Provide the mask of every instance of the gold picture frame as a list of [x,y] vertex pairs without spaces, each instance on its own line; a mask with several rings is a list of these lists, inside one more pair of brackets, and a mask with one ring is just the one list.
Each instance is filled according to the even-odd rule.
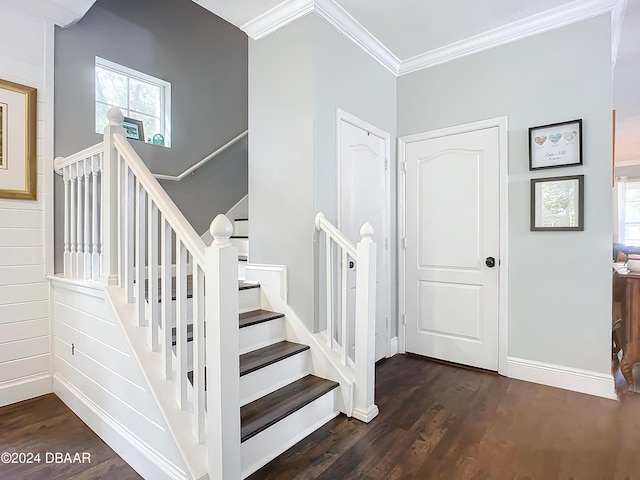
[[0,79],[0,198],[10,199],[37,200],[37,154],[36,150],[37,104],[37,89],[27,86]]

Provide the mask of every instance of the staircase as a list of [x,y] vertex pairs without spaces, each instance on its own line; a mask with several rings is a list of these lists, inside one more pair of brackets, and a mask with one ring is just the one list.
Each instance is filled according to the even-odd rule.
[[[64,274],[51,278],[53,311],[52,334],[55,339],[54,390],[90,426],[146,479],[243,479],[340,413],[368,422],[378,414],[373,397],[374,350],[375,254],[371,228],[364,225],[361,242],[354,246],[321,215],[316,220],[317,230],[326,235],[327,268],[334,264],[331,255],[336,245],[344,260],[358,261],[355,319],[335,313],[333,306],[346,299],[346,282],[338,293],[332,283],[333,273],[326,275],[326,329],[311,333],[286,302],[286,268],[274,281],[274,266],[251,265],[251,275],[238,267],[248,259],[248,219],[239,217],[233,224],[221,214],[211,223],[212,244],[206,246],[124,138],[121,112],[111,109],[103,142],[70,157],[55,159],[56,171],[63,176],[65,188]],[[237,279],[259,275],[260,269],[267,274],[261,282]],[[343,261],[343,276],[349,262]]]

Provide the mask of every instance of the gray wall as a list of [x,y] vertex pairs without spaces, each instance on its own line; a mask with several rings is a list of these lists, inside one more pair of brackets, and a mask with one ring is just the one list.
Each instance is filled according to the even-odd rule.
[[[389,133],[391,138],[390,180],[392,204],[391,211],[396,212],[396,199],[395,188],[396,182],[395,153],[396,123],[396,77],[322,18],[314,15],[314,31],[316,48],[314,78],[314,214],[322,211],[332,223],[336,224],[337,216],[336,112],[339,108]],[[396,254],[388,267],[391,277],[390,320],[392,337],[397,335]],[[392,213],[390,223],[391,252],[396,252],[396,216]],[[324,277],[319,280],[319,297],[324,298]],[[324,265],[323,244],[319,248],[320,265]],[[324,318],[323,309],[319,308],[320,318]],[[384,246],[378,245],[379,250]]]
[[250,41],[249,53],[250,91],[249,122],[251,134],[249,140],[249,162],[250,262],[287,265],[289,276],[289,302],[304,322],[311,328],[315,328],[314,317],[314,217],[321,210],[332,222],[336,221],[336,109],[340,108],[361,118],[395,136],[395,77],[316,14],[310,14],[259,41]]
[[[136,142],[131,143],[153,173],[177,175],[243,131],[247,129],[247,37],[243,32],[189,0],[98,0],[81,21],[64,29],[56,28],[55,49],[55,156],[67,156],[100,141],[102,136],[94,132],[94,75],[95,55],[171,82],[172,86],[172,149]],[[245,138],[194,175],[178,183],[164,182],[168,192],[199,234],[204,233],[216,214],[225,212],[247,193],[247,142]],[[59,176],[56,180],[56,225],[62,225],[62,183]],[[56,231],[56,254],[61,254],[61,231]],[[58,260],[57,269],[62,269]]]
[[[398,78],[398,136],[406,135],[469,122],[506,115],[509,123],[508,222],[509,356],[606,373],[610,372],[612,202],[611,183],[611,97],[610,16],[605,15],[402,77]],[[585,174],[585,232],[529,232],[529,182],[532,177]],[[528,169],[527,131],[529,127],[568,120],[583,118],[584,166],[532,173]]]
[[250,244],[249,259],[251,263],[279,264],[288,266],[289,303],[303,321],[311,325],[313,317],[312,264],[314,222],[313,207],[313,16],[307,16],[258,41],[249,40],[249,126],[251,134],[249,138],[249,230]]

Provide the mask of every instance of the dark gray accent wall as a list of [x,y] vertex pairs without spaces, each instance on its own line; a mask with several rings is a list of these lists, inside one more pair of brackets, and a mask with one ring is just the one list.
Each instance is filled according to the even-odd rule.
[[[172,149],[136,142],[131,143],[154,174],[177,175],[247,129],[248,94],[247,75],[247,37],[242,31],[189,0],[98,0],[81,21],[64,29],[57,28],[55,40],[55,156],[67,156],[101,141],[103,135],[95,133],[94,78],[95,55],[170,82],[172,86]],[[224,213],[247,194],[247,140],[243,139],[191,176],[179,182],[163,182],[167,191],[200,235],[205,231],[217,213]],[[63,191],[61,178],[56,176],[55,193],[56,216],[54,225],[63,225]],[[56,271],[61,270],[62,240],[61,228],[56,228]]]

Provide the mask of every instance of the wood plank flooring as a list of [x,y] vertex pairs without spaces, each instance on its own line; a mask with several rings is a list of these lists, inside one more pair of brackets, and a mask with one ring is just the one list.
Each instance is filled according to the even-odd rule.
[[[40,463],[0,463],[0,480],[83,480],[106,479],[131,480],[142,478],[112,450],[87,426],[53,394],[50,394],[0,408],[0,453],[40,453]],[[83,453],[89,453],[90,462],[80,463],[63,463],[47,462],[46,452],[50,452],[49,459],[55,461],[55,453],[70,454],[72,459],[77,452],[81,461]]]
[[507,480],[640,480],[640,395],[624,396],[622,402],[613,401],[433,362],[419,357],[397,355],[377,367],[376,398],[381,414],[369,424],[339,416],[251,476],[251,480],[324,479]]

